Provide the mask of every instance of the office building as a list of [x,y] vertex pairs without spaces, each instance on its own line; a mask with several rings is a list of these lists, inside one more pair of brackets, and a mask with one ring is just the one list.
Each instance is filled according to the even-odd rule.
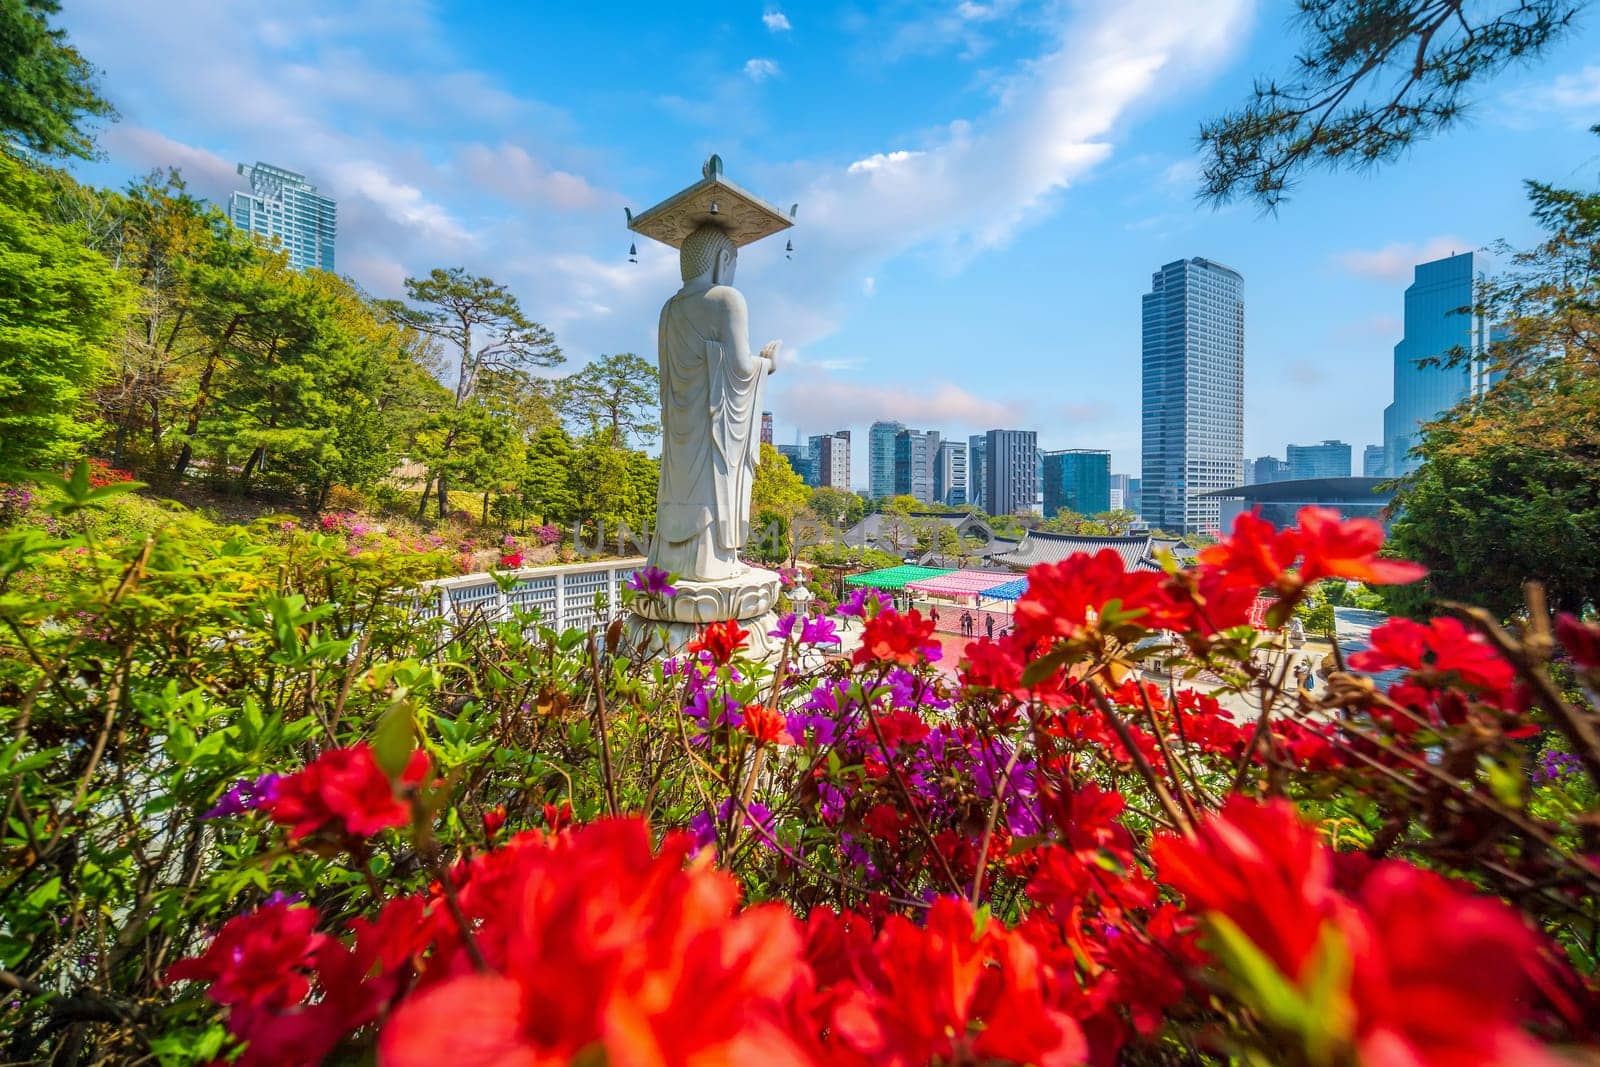
[[813,480],[809,483],[817,487],[830,487],[849,491],[851,474],[850,433],[847,429],[832,434],[814,435],[809,440],[809,454],[813,469]]
[[1030,512],[1038,505],[1038,460],[1037,437],[1035,431],[994,429],[985,434],[984,509],[990,516]]
[[1123,507],[1142,518],[1142,479],[1137,477],[1130,477]]
[[336,202],[322,195],[300,174],[258,161],[253,167],[240,163],[236,171],[250,183],[250,192],[235,191],[230,195],[228,215],[234,225],[286,251],[291,266],[298,270],[314,268],[333,272],[336,232]]
[[1352,474],[1352,447],[1347,443],[1335,440],[1326,440],[1317,445],[1287,445],[1287,461],[1290,479],[1347,478]]
[[1385,477],[1387,473],[1387,468],[1384,445],[1378,444],[1376,445],[1367,445],[1364,451],[1362,477]]
[[815,465],[808,449],[799,445],[777,445],[777,450],[789,463],[794,472],[802,478],[807,485],[815,487],[817,483]]
[[895,495],[895,438],[905,427],[900,422],[879,420],[869,427],[869,461],[868,484],[869,495],[873,498],[882,498]]
[[1125,474],[1111,474],[1109,484],[1109,498],[1111,511],[1128,509],[1129,489],[1130,476]]
[[1239,486],[1243,479],[1244,318],[1241,274],[1208,259],[1196,258],[1168,263],[1152,275],[1152,290],[1142,298],[1142,515],[1152,526],[1174,533],[1218,531],[1221,505],[1205,493]]
[[1063,509],[1085,515],[1093,515],[1112,510],[1110,456],[1109,451],[1076,449],[1043,452],[1042,457],[1042,493],[1044,518],[1053,518]]
[[1267,484],[1278,481],[1286,480],[1291,477],[1289,462],[1274,456],[1261,456],[1247,463],[1243,484]]
[[949,506],[961,506],[967,502],[967,446],[954,441],[944,440],[940,444],[934,470],[934,494],[936,502]]
[[893,490],[895,495],[908,495],[925,504],[934,502],[935,469],[941,441],[938,431],[920,431],[907,429],[899,432],[895,439],[895,476]]
[[[1393,401],[1384,411],[1385,476],[1401,476],[1414,470],[1418,461],[1409,454],[1420,440],[1420,428],[1466,398],[1480,394],[1490,383],[1485,358],[1490,338],[1485,318],[1467,311],[1474,302],[1475,254],[1468,252],[1415,266],[1413,284],[1404,291],[1404,337],[1393,349]],[[1467,357],[1459,365],[1419,367],[1417,361],[1433,357],[1446,357],[1458,349]]]
[[987,511],[987,502],[985,480],[987,460],[987,434],[976,434],[969,437],[967,453],[967,498],[968,502]]
[[773,432],[773,416],[771,411],[765,411],[761,413],[760,434],[760,442],[769,445],[774,443]]

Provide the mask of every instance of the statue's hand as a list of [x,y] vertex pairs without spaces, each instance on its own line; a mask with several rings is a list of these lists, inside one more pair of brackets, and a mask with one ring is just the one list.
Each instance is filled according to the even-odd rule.
[[769,373],[775,373],[779,368],[779,362],[778,355],[782,346],[782,341],[774,340],[765,345],[760,352],[760,356],[769,362]]

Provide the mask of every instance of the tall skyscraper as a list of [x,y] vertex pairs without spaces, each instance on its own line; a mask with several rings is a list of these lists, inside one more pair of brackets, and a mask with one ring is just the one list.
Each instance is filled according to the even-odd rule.
[[813,486],[837,488],[849,491],[851,474],[850,431],[842,430],[832,434],[814,435],[809,440],[809,451],[814,470]]
[[[1384,443],[1386,476],[1410,474],[1418,462],[1408,454],[1420,439],[1420,427],[1467,397],[1480,394],[1489,384],[1485,356],[1491,334],[1483,317],[1466,311],[1474,302],[1475,254],[1468,252],[1415,266],[1413,284],[1406,289],[1404,299],[1404,337],[1394,348],[1393,377],[1393,401],[1384,411]],[[1453,367],[1417,367],[1417,360],[1450,354],[1457,346],[1469,354],[1468,361]]]
[[1369,445],[1364,448],[1362,471],[1364,477],[1387,477],[1387,470],[1385,450],[1383,444]]
[[760,434],[760,442],[764,444],[773,444],[773,416],[771,411],[765,411],[761,413]]
[[1142,371],[1142,515],[1152,526],[1173,532],[1216,532],[1220,524],[1220,500],[1202,498],[1209,491],[1238,487],[1243,477],[1244,317],[1241,274],[1214,262],[1199,257],[1171,262],[1152,275],[1152,291],[1142,297],[1143,364]]
[[1351,477],[1352,467],[1352,447],[1347,443],[1335,440],[1327,440],[1315,445],[1297,445],[1291,444],[1287,446],[1287,460],[1290,478],[1294,479]]
[[1086,515],[1092,515],[1111,510],[1111,489],[1110,456],[1109,451],[1076,449],[1044,452],[1042,458],[1042,481],[1043,513],[1046,518],[1052,518],[1064,509]]
[[987,452],[987,434],[976,434],[969,437],[967,453],[967,501],[987,511],[986,480]]
[[945,439],[940,444],[934,470],[934,494],[936,502],[951,506],[961,506],[967,502],[967,445]]
[[987,432],[985,445],[984,510],[991,515],[1002,515],[1032,511],[1036,504],[1038,493],[1037,477],[1038,465],[1037,435],[1034,431],[994,429]]
[[895,436],[905,429],[904,425],[895,421],[881,420],[873,423],[869,429],[869,475],[868,479],[869,495],[875,499],[895,495]]
[[315,268],[333,272],[336,231],[336,202],[323,195],[300,174],[258,161],[254,166],[238,164],[237,173],[247,178],[251,187],[249,192],[235,191],[230,194],[228,216],[235,226],[277,244],[287,253],[291,266],[299,270]]
[[895,495],[911,495],[924,504],[935,502],[935,469],[941,441],[938,431],[923,431],[904,429],[895,436],[895,473],[893,491]]

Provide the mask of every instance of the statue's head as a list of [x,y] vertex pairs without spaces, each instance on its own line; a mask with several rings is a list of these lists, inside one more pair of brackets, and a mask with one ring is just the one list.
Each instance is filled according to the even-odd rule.
[[737,262],[737,246],[722,228],[708,224],[699,227],[686,238],[680,249],[681,273],[686,283],[709,274],[712,284],[732,285]]

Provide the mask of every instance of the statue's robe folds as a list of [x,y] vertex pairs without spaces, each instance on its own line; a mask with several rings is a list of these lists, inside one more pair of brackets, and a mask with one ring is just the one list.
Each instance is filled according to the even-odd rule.
[[759,426],[768,362],[750,351],[744,297],[729,286],[713,286],[707,289],[681,291],[664,305],[659,324],[659,367],[663,434],[656,523],[649,562],[686,580],[712,581],[733,577],[747,569],[737,558],[748,532],[754,471],[759,458]]

